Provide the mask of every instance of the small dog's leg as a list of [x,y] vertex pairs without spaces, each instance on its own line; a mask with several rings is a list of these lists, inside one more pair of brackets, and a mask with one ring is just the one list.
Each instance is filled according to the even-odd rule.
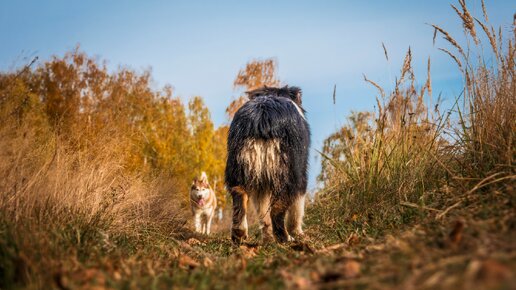
[[273,241],[273,237],[271,219],[270,210],[271,212],[271,203],[270,205],[271,195],[269,194],[263,194],[259,195],[254,193],[253,198],[253,202],[256,209],[259,221],[260,227],[262,230],[262,238],[263,242],[268,242]]
[[215,213],[215,211],[214,209],[208,217],[207,215],[206,230],[206,234],[209,235],[211,231],[211,227],[212,219]]
[[242,187],[236,186],[231,189],[231,193],[233,201],[233,213],[232,224],[231,237],[233,242],[239,244],[243,242],[248,236],[248,231],[247,216],[246,218],[247,211],[248,195]]
[[203,216],[201,220],[201,226],[202,224],[201,230],[202,234],[206,234],[206,216]]
[[289,241],[289,236],[286,230],[285,225],[285,217],[288,206],[283,200],[277,200],[273,202],[271,209],[271,216],[273,232],[278,242],[283,243]]
[[201,215],[199,213],[195,213],[194,218],[195,231],[199,233],[201,233]]
[[302,236],[303,234],[302,225],[303,221],[304,211],[305,200],[306,194],[301,194],[296,198],[294,202],[289,208],[287,214],[287,229],[288,233],[294,236]]

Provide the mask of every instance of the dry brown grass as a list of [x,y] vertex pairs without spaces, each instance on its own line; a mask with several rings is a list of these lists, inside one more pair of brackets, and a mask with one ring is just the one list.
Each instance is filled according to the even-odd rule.
[[[377,111],[356,113],[349,118],[350,124],[331,135],[325,142],[323,150],[323,171],[320,177],[324,187],[309,214],[310,220],[325,225],[318,228],[334,241],[344,242],[355,239],[370,240],[411,225],[431,223],[442,231],[449,227],[449,219],[459,219],[469,224],[490,224],[488,233],[479,230],[488,242],[474,247],[476,252],[488,249],[493,240],[502,240],[500,248],[513,254],[514,249],[506,243],[512,236],[516,217],[512,213],[516,199],[514,192],[516,178],[515,149],[516,136],[515,63],[514,33],[501,44],[502,36],[486,23],[480,24],[492,50],[484,52],[482,38],[477,35],[471,15],[464,1],[459,1],[462,11],[454,7],[463,22],[466,36],[473,40],[467,47],[468,52],[445,30],[437,25],[432,25],[437,33],[443,34],[447,47],[439,48],[456,62],[464,80],[464,93],[457,96],[454,106],[441,113],[437,110],[439,104],[432,104],[432,89],[429,59],[426,82],[417,91],[411,65],[410,49],[403,62],[399,79],[390,92],[369,79],[364,80],[377,88],[379,92]],[[497,227],[504,228],[498,233],[493,230]],[[466,254],[466,260],[474,258]]]
[[88,259],[101,253],[109,253],[119,247],[131,247],[147,241],[150,237],[163,235],[172,240],[184,231],[185,219],[184,210],[177,201],[181,199],[173,179],[156,177],[151,178],[128,171],[124,159],[125,146],[129,146],[124,140],[106,133],[99,133],[89,146],[82,149],[73,144],[74,136],[67,135],[65,140],[50,127],[36,110],[25,112],[21,114],[5,114],[14,111],[8,101],[3,105],[2,123],[0,134],[0,252],[0,288],[26,284],[40,289],[52,282],[52,276],[62,272],[62,267],[78,259]]
[[[405,58],[399,79],[392,90],[384,98],[386,89],[367,79],[380,93],[377,112],[354,113],[350,118],[350,123],[326,139],[323,155],[323,171],[320,179],[325,185],[314,205],[309,208],[308,221],[316,227],[307,229],[309,233],[338,244],[326,247],[335,251],[335,259],[327,264],[329,274],[318,276],[320,285],[330,288],[349,287],[387,289],[510,289],[516,280],[516,249],[514,245],[516,222],[516,162],[516,111],[515,50],[514,45],[516,30],[506,39],[489,24],[485,6],[482,1],[485,23],[475,19],[485,33],[490,51],[483,51],[484,38],[477,35],[473,18],[464,1],[459,1],[461,10],[451,5],[461,19],[468,42],[463,47],[444,29],[435,24],[434,42],[438,32],[446,39],[445,47],[439,48],[455,62],[463,76],[464,92],[457,97],[454,106],[439,114],[436,106],[433,112],[423,104],[431,105],[430,59],[428,63],[427,80],[417,93],[415,89],[415,78],[412,73],[410,51]],[[361,262],[362,276],[355,279],[346,279],[344,270],[331,271],[350,260]]]
[[329,225],[328,230],[334,231],[336,222],[343,224],[350,221],[359,224],[367,225],[363,229],[374,235],[386,229],[395,227],[413,220],[416,216],[413,208],[399,205],[404,204],[415,204],[423,207],[437,198],[432,190],[439,183],[445,182],[445,173],[437,165],[439,160],[446,163],[447,141],[441,136],[446,123],[447,115],[435,115],[426,105],[423,99],[431,99],[432,89],[430,74],[430,60],[428,60],[428,75],[424,85],[418,90],[412,67],[412,54],[409,48],[401,67],[400,76],[391,92],[386,94],[384,89],[364,76],[364,80],[378,89],[377,112],[354,113],[349,119],[351,125],[345,126],[328,138],[325,142],[322,154],[323,158],[323,171],[319,179],[326,186],[319,194],[321,206],[325,205],[328,215],[322,214],[329,219],[322,222]]
[[[516,34],[516,26],[512,26],[513,34],[504,41],[500,29],[497,35],[494,27],[489,25],[485,6],[482,1],[485,23],[476,19],[476,23],[480,25],[486,36],[491,48],[491,52],[478,59],[461,53],[463,65],[452,53],[442,49],[458,62],[464,76],[464,105],[457,107],[459,123],[454,135],[457,139],[454,145],[460,153],[460,158],[458,162],[457,178],[470,178],[480,181],[494,174],[503,175],[510,179],[507,185],[512,188],[516,170],[514,158],[515,154],[516,130],[516,104],[515,99],[516,83],[514,79],[515,69],[514,57],[516,52],[514,45]],[[482,43],[478,40],[473,20],[464,1],[459,1],[463,11],[462,14],[458,12],[464,24],[466,36],[470,36],[474,41],[475,47],[469,47],[470,51],[482,52]],[[448,38],[448,33],[443,30],[439,30],[450,44],[457,47],[454,42]]]

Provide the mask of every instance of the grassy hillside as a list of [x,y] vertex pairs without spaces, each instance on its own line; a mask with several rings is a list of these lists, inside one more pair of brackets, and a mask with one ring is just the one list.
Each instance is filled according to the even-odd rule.
[[[323,186],[307,209],[305,221],[306,235],[303,240],[286,244],[260,244],[257,226],[251,227],[251,240],[241,247],[230,244],[228,220],[218,222],[215,235],[208,237],[192,234],[187,199],[188,183],[201,169],[207,172],[216,185],[223,206],[226,201],[222,183],[227,127],[215,128],[200,96],[183,105],[168,87],[158,90],[152,88],[150,73],[122,69],[109,73],[105,65],[77,50],[39,64],[30,63],[16,71],[0,73],[0,289],[160,289],[181,288],[194,289],[345,288],[401,289],[513,289],[516,284],[516,168],[515,27],[508,36],[489,26],[486,14],[474,18],[461,0],[454,9],[462,20],[468,43],[460,44],[442,28],[435,25],[436,36],[441,36],[449,43],[443,50],[463,73],[464,89],[450,109],[442,110],[432,94],[431,61],[424,80],[418,81],[412,69],[412,55],[409,49],[393,88],[382,88],[366,77],[366,82],[378,89],[376,111],[358,112],[349,116],[349,123],[327,138],[321,151],[322,169],[319,179]],[[244,100],[238,99],[227,108],[230,115]]]

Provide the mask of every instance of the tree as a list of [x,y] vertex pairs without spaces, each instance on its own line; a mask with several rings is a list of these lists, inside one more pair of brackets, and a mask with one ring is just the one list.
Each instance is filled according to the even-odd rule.
[[[246,91],[252,90],[264,86],[279,86],[280,82],[276,75],[276,70],[277,64],[275,60],[271,58],[263,60],[253,60],[246,64],[245,68],[240,70],[233,84],[233,89],[243,89]],[[248,101],[247,96],[242,95],[231,102],[229,106],[227,107],[226,112],[230,121],[234,115],[243,104]]]
[[58,140],[71,152],[81,152],[85,158],[92,158],[102,153],[121,161],[123,171],[151,178],[161,176],[172,184],[174,192],[181,192],[187,203],[189,189],[192,179],[203,171],[207,173],[219,197],[220,205],[225,204],[224,177],[228,126],[215,128],[208,109],[200,96],[194,97],[186,104],[174,96],[170,86],[153,89],[151,71],[138,72],[124,67],[110,72],[105,64],[88,56],[77,48],[63,57],[54,57],[33,69],[28,66],[18,73],[0,73],[0,130],[10,134],[24,136],[21,127],[39,138],[44,145],[51,140]]

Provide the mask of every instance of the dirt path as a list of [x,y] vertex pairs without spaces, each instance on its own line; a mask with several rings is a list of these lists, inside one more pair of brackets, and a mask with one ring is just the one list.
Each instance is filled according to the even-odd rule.
[[516,238],[514,230],[502,233],[492,221],[468,222],[462,220],[434,221],[419,224],[403,231],[394,232],[376,239],[356,234],[350,235],[340,242],[332,243],[321,238],[319,225],[310,225],[306,228],[307,236],[303,241],[282,245],[276,244],[260,245],[256,236],[257,229],[252,229],[250,242],[238,247],[230,243],[229,233],[222,231],[210,237],[191,235],[180,242],[180,250],[178,266],[194,277],[202,277],[202,284],[196,284],[195,288],[259,288],[340,289],[344,288],[401,289],[516,289],[516,246],[513,242]]

